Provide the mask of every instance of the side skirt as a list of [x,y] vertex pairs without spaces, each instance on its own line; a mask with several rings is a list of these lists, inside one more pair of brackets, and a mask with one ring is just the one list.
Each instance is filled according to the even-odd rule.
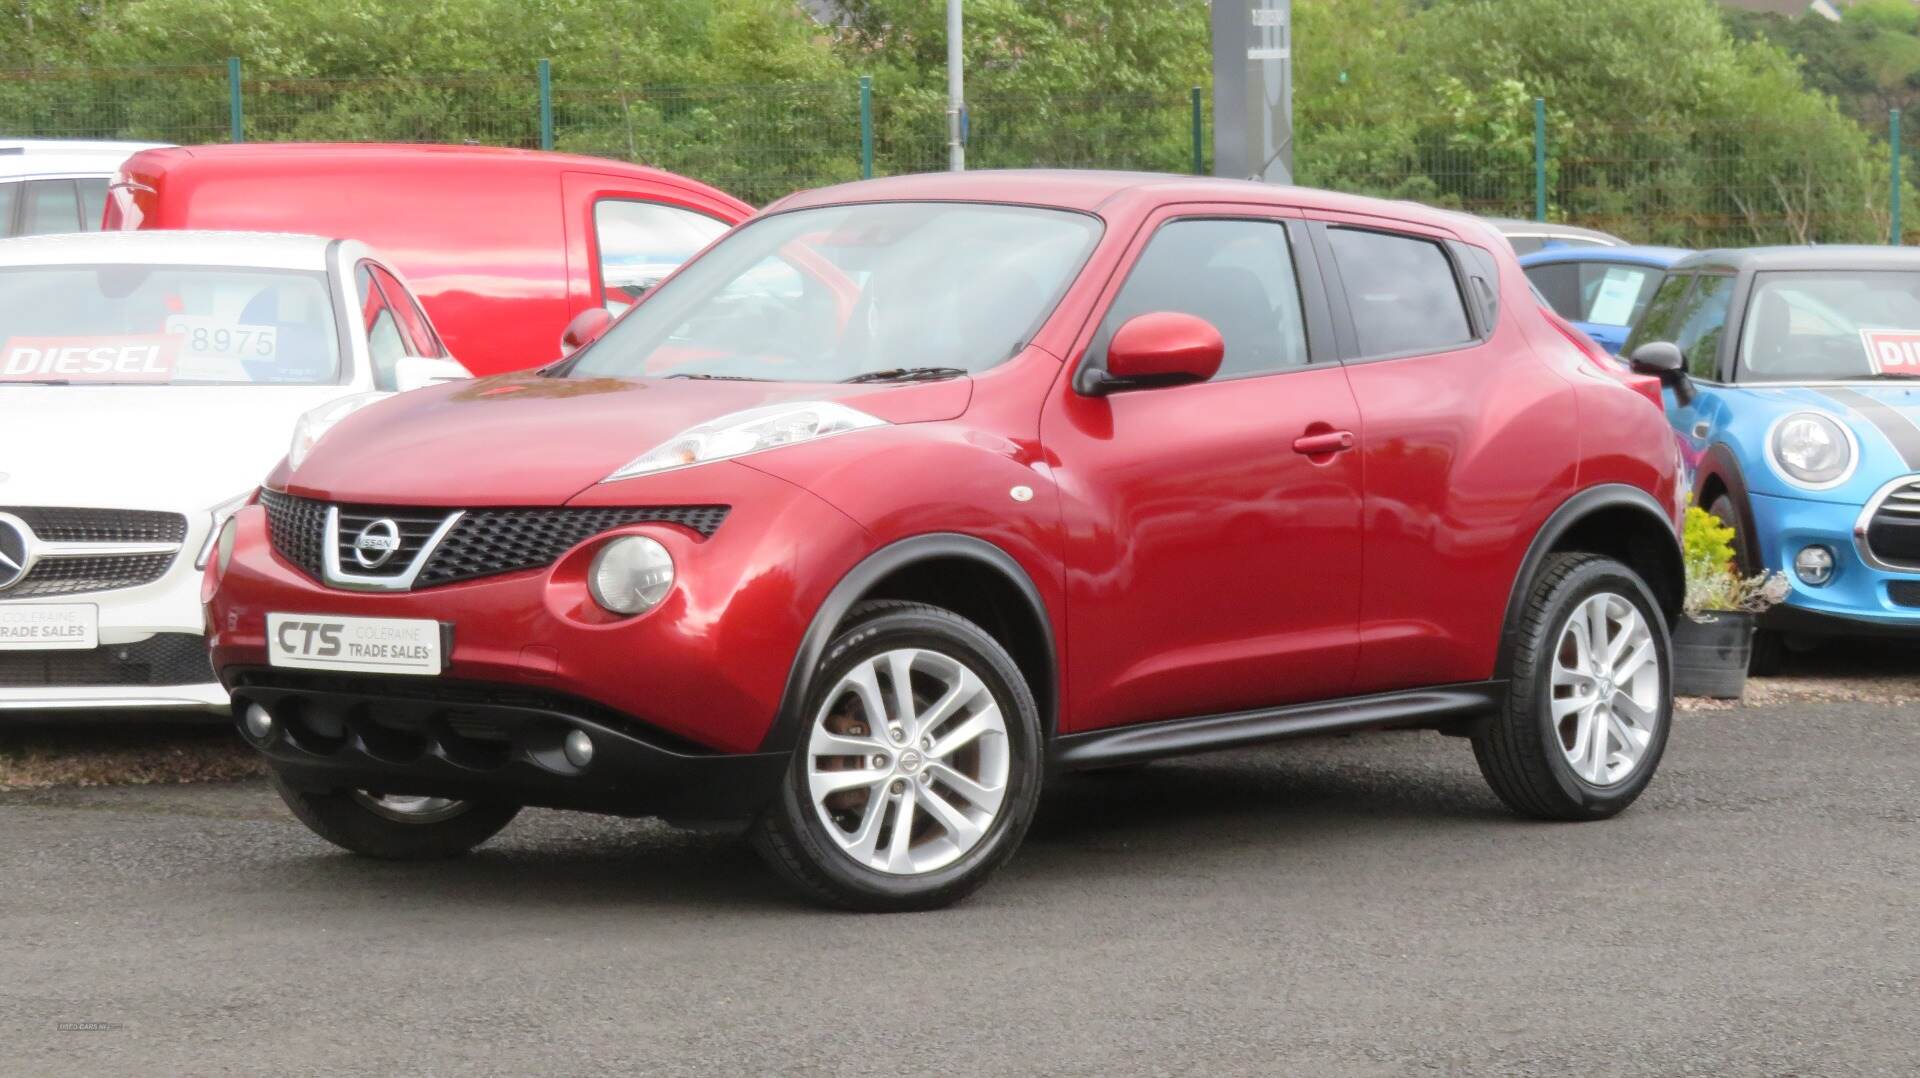
[[1170,756],[1237,748],[1296,737],[1374,729],[1443,726],[1495,711],[1505,701],[1506,681],[1488,681],[1199,717],[1067,735],[1055,739],[1050,756],[1051,766],[1063,770],[1107,767]]

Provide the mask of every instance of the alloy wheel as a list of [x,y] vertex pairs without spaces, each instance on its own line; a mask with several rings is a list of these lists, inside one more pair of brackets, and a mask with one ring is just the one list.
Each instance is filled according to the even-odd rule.
[[1656,640],[1639,608],[1622,595],[1602,591],[1577,605],[1561,632],[1555,651],[1550,696],[1551,716],[1560,749],[1567,763],[1584,782],[1597,787],[1613,786],[1628,779],[1638,770],[1655,738],[1661,718],[1661,678]]
[[864,660],[846,673],[829,693],[811,725],[805,772],[815,811],[830,836],[853,861],[869,869],[899,876],[932,872],[955,862],[981,841],[993,825],[1006,794],[1011,765],[1007,725],[998,702],[980,677],[959,660],[935,650],[899,647]]

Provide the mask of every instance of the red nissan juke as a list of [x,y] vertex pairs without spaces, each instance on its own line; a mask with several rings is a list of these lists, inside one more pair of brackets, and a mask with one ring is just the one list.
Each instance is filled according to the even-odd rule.
[[1548,820],[1606,818],[1632,803],[1655,773],[1671,720],[1669,628],[1682,596],[1678,452],[1650,385],[1598,362],[1540,309],[1504,240],[1464,215],[1311,190],[1172,176],[1018,171],[897,177],[793,195],[716,242],[585,347],[548,368],[409,393],[302,432],[290,457],[220,535],[206,584],[213,659],[246,737],[271,761],[276,788],[302,822],[345,849],[385,859],[453,856],[489,839],[526,805],[744,824],[770,865],[821,901],[870,911],[937,907],[976,889],[1021,843],[1047,775],[1332,731],[1413,726],[1469,737],[1484,777],[1514,811]]

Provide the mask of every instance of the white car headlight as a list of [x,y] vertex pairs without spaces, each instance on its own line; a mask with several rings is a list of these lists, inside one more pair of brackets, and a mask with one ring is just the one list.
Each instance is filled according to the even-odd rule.
[[834,402],[813,401],[772,405],[733,413],[690,428],[628,463],[602,481],[609,482],[724,459],[872,427],[887,425],[885,420]]
[[255,492],[251,491],[217,505],[210,510],[211,524],[210,529],[195,562],[195,569],[204,569],[228,521],[236,513],[248,502]]
[[1814,488],[1831,487],[1844,480],[1852,469],[1855,453],[1851,437],[1842,425],[1826,415],[1813,412],[1803,412],[1789,415],[1775,425],[1770,440],[1769,451],[1775,464],[1788,479],[1799,485]]
[[313,409],[299,417],[296,423],[288,453],[288,464],[291,469],[297,469],[330,429],[351,414],[388,396],[384,393],[370,392],[342,398]]

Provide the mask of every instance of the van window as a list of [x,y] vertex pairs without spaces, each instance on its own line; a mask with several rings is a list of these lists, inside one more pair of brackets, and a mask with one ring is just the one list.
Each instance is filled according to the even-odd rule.
[[603,301],[608,311],[617,314],[632,306],[647,290],[729,228],[724,222],[678,207],[644,201],[604,199],[595,203],[594,218]]
[[68,179],[30,181],[25,186],[25,203],[19,235],[25,236],[75,232],[81,230],[80,206],[74,182]]
[[1219,331],[1226,349],[1216,379],[1268,373],[1306,365],[1308,354],[1300,297],[1285,225],[1267,220],[1176,220],[1159,228],[1129,274],[1102,327],[1106,340],[1129,318],[1156,311],[1181,312],[1205,319]]
[[1327,230],[1358,338],[1360,356],[1371,357],[1441,351],[1470,343],[1474,338],[1452,265],[1439,244],[1424,238],[1338,227]]

